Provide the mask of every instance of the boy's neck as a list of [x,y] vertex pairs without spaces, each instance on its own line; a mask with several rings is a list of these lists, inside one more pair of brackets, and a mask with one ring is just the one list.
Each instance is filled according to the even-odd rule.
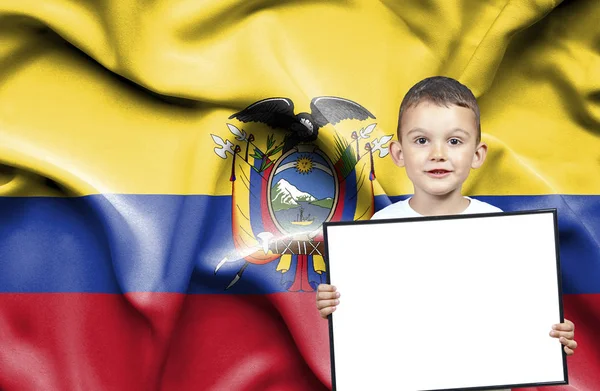
[[409,200],[409,204],[412,209],[418,213],[425,216],[460,214],[469,206],[470,201],[466,198],[459,191],[457,192],[439,196],[421,193],[416,192]]

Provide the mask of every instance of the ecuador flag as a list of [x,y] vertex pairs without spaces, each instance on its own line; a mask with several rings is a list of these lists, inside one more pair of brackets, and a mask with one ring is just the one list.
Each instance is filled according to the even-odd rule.
[[[489,145],[488,161],[465,183],[464,192],[508,211],[551,207],[558,208],[565,315],[575,323],[579,348],[569,360],[570,385],[554,389],[594,391],[600,389],[600,74],[600,9],[596,0],[403,0],[282,1],[270,0],[141,1],[3,0],[0,4],[0,390],[242,390],[325,391],[331,387],[327,322],[318,317],[314,288],[327,277],[320,228],[323,222],[369,218],[375,211],[413,192],[407,177],[388,157],[388,146],[395,133],[399,103],[410,86],[427,76],[448,75],[470,86],[481,104],[483,140]],[[263,101],[281,122],[293,115],[317,137],[301,143],[279,128],[247,121],[254,103]],[[364,259],[364,278],[376,279],[387,270],[374,259]],[[505,332],[513,334],[518,355],[520,319],[508,319]],[[468,334],[452,337],[468,344]]]

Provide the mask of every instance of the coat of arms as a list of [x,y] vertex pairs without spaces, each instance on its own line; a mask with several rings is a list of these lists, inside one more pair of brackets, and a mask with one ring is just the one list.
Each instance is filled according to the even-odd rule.
[[369,219],[374,212],[374,195],[372,182],[375,178],[375,157],[382,158],[388,154],[387,144],[393,136],[371,137],[376,126],[374,122],[351,133],[350,141],[335,133],[335,156],[328,156],[314,144],[322,127],[345,120],[364,121],[376,117],[358,103],[338,97],[317,97],[311,101],[311,113],[295,114],[293,102],[286,98],[271,98],[258,101],[230,117],[241,122],[261,122],[277,131],[267,136],[266,147],[258,148],[255,136],[233,124],[226,123],[233,140],[211,134],[216,146],[214,151],[221,159],[231,159],[231,171],[228,179],[232,184],[231,208],[233,241],[236,251],[218,262],[214,270],[215,274],[228,262],[244,261],[225,289],[231,289],[241,280],[247,267],[259,267],[277,261],[275,272],[281,274],[281,291],[313,291],[319,283],[325,282],[326,269],[323,254],[322,224],[327,221]]

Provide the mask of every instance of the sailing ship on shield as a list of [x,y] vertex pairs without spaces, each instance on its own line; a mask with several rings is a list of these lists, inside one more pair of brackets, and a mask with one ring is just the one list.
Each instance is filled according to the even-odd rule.
[[[249,267],[260,267],[277,261],[275,272],[281,274],[281,289],[285,291],[314,291],[317,285],[326,281],[326,270],[323,254],[324,247],[322,231],[323,222],[331,221],[369,219],[374,212],[373,181],[375,177],[375,158],[382,158],[388,154],[387,144],[393,136],[385,135],[375,139],[372,135],[376,127],[374,122],[352,133],[350,141],[335,133],[335,153],[330,157],[311,142],[295,140],[291,144],[287,138],[277,140],[275,134],[269,134],[264,147],[260,149],[255,136],[230,123],[226,124],[234,141],[210,134],[216,145],[213,152],[220,158],[231,161],[230,181],[232,188],[231,206],[232,220],[232,233],[235,252],[221,259],[214,268],[215,275],[226,263],[244,260],[243,264],[224,289],[232,289],[243,277],[244,271]],[[318,110],[312,103],[313,113]]]

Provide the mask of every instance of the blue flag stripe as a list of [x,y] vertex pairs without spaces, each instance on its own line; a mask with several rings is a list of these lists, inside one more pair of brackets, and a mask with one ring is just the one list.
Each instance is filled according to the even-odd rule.
[[[293,276],[276,271],[277,261],[264,265],[247,265],[240,280],[229,289],[225,289],[246,262],[235,252],[231,235],[231,196],[128,195],[108,194],[71,198],[29,197],[25,198],[0,197],[0,292],[95,292],[99,293],[154,292],[249,294],[284,292]],[[600,293],[600,204],[600,196],[546,195],[538,196],[476,197],[508,211],[558,208],[563,285],[565,294]],[[379,196],[375,198],[376,210],[403,198]],[[374,279],[378,270],[368,270]],[[307,265],[312,273],[312,256]],[[217,272],[215,267],[226,258]],[[295,273],[293,266],[287,273]],[[206,229],[208,221],[212,229]]]

